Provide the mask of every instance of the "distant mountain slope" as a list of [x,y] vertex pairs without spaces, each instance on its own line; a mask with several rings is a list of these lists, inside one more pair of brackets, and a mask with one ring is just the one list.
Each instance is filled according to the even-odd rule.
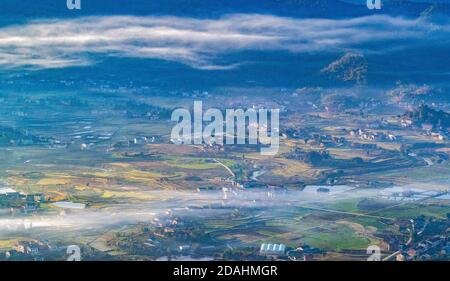
[[332,75],[337,79],[344,81],[353,81],[358,84],[362,84],[366,82],[366,76],[368,68],[367,62],[362,54],[353,53],[349,52],[340,58],[334,61],[327,66],[322,69],[321,73]]

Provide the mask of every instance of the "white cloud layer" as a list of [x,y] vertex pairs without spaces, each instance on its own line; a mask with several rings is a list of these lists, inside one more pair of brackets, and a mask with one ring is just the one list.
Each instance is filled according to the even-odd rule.
[[385,16],[374,16],[340,20],[320,19],[295,19],[264,15],[230,15],[219,19],[207,20],[173,17],[100,16],[65,20],[40,20],[21,25],[17,25],[0,28],[0,67],[30,67],[40,69],[94,64],[97,59],[107,56],[159,59],[183,63],[199,69],[221,69],[234,68],[236,64],[227,64],[220,59],[226,54],[239,51],[252,50],[268,51],[273,50],[283,50],[297,53],[306,52],[342,50],[348,48],[358,49],[366,43],[403,39],[425,38],[426,34],[444,31],[448,33],[448,28],[432,26],[421,21]]

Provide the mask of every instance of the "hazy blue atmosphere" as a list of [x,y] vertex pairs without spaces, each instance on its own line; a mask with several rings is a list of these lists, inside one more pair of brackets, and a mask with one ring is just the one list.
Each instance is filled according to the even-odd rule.
[[[449,222],[450,146],[450,1],[383,0],[381,9],[369,9],[365,0],[159,0],[145,1],[81,0],[81,9],[68,10],[65,0],[2,0],[0,6],[0,260],[67,260],[67,246],[78,246],[83,260],[368,260],[368,247],[375,246],[383,260],[450,260]],[[220,113],[231,109],[258,110],[275,109],[279,111],[279,126],[270,129],[280,143],[276,155],[266,156],[259,152],[264,142],[239,144],[208,142],[178,145],[173,136],[174,110],[182,108],[192,112],[194,101],[203,101],[204,110],[215,108]],[[253,123],[249,120],[243,132],[262,127],[260,118]],[[283,245],[278,251],[267,251],[267,244]],[[233,129],[231,139],[238,138]]]

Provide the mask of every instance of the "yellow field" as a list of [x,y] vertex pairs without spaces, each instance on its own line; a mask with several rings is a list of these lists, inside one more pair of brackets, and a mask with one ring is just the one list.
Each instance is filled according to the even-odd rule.
[[293,176],[298,176],[309,177],[307,178],[314,176],[318,171],[318,169],[314,169],[309,166],[308,164],[294,160],[284,159],[277,159],[273,162],[276,163],[278,167],[272,170],[271,172],[273,175],[290,177]]

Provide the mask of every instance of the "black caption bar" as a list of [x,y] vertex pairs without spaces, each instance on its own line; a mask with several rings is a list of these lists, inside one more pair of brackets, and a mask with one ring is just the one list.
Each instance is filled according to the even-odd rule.
[[448,270],[448,263],[442,262],[9,262],[0,265],[2,273],[7,271],[20,272],[21,276],[38,272],[47,272],[52,274],[46,274],[46,278],[65,276],[69,276],[73,279],[83,280],[88,276],[101,276],[103,281],[110,277],[116,279],[129,280],[138,276],[140,280],[287,280],[293,277],[297,280],[304,279],[308,276],[329,277],[335,278],[339,277],[362,280],[369,276],[373,278],[383,278],[387,275],[394,277],[397,273],[399,277],[406,278],[429,272],[445,274],[444,270]]

